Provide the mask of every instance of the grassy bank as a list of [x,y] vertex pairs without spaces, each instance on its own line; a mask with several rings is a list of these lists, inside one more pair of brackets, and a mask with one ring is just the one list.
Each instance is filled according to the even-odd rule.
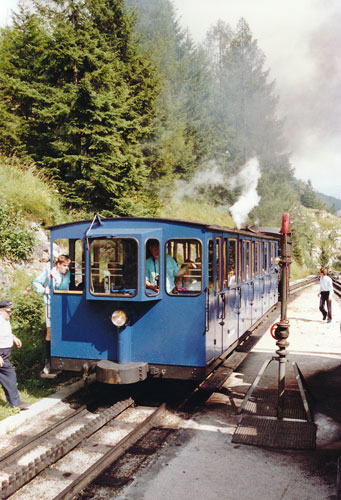
[[15,157],[11,158],[0,156],[0,191],[1,199],[6,202],[13,208],[14,212],[20,212],[25,215],[26,219],[42,223],[43,225],[56,224],[64,221],[68,216],[65,210],[62,209],[62,202],[52,183],[42,176],[36,168],[32,165],[26,165],[21,162]]

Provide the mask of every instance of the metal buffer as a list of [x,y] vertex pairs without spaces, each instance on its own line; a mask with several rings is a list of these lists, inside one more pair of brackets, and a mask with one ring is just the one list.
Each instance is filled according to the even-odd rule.
[[289,345],[288,339],[289,335],[289,322],[287,318],[287,301],[289,277],[289,269],[291,253],[290,238],[290,221],[288,213],[284,213],[282,219],[282,227],[281,231],[282,235],[280,266],[280,285],[281,307],[281,317],[280,321],[272,326],[270,332],[273,338],[277,340],[276,344],[278,348],[276,351],[277,356],[273,356],[265,361],[253,383],[249,389],[241,405],[238,409],[238,413],[241,413],[260,381],[266,369],[273,360],[279,362],[278,373],[278,394],[276,412],[276,416],[278,420],[283,420],[284,416],[285,388],[286,364],[291,363],[293,367],[308,422],[312,422],[312,418],[304,388],[307,388],[302,374],[296,362],[287,358],[287,351],[286,349]]

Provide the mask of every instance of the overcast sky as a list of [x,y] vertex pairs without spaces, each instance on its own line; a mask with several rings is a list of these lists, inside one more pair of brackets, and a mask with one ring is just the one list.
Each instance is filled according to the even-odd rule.
[[[306,180],[310,179],[315,189],[326,194],[341,198],[341,56],[341,0],[172,0],[182,25],[187,28],[196,42],[202,41],[208,29],[220,19],[231,25],[234,30],[239,19],[244,17],[266,58],[265,69],[270,69],[270,79],[276,80],[276,91],[280,98],[279,112],[286,118],[286,135],[292,154],[291,159],[297,177]],[[0,0],[0,25],[3,26],[10,21],[10,10],[16,8],[18,0]]]

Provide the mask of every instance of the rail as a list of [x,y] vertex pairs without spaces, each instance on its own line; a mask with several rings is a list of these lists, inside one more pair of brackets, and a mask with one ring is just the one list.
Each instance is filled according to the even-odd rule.
[[341,297],[341,280],[340,273],[334,273],[330,275],[330,276],[333,282],[334,293],[339,297]]
[[153,425],[154,420],[162,413],[165,411],[165,404],[163,404],[154,410],[152,414],[147,417],[143,422],[138,425],[126,436],[117,444],[109,448],[109,450],[87,470],[77,478],[61,492],[52,499],[54,500],[70,500],[100,474],[115,460],[119,457],[130,447],[144,435],[148,432]]
[[304,278],[291,282],[289,286],[289,293],[295,291],[302,289],[316,282],[318,282],[319,278],[317,275],[311,275]]
[[[111,420],[116,417],[126,409],[134,404],[133,400],[130,398],[116,404],[99,414],[94,416],[89,421],[84,419],[87,410],[83,408],[75,412],[70,416],[63,419],[47,431],[43,431],[11,451],[0,457],[0,467],[2,475],[8,475],[8,479],[2,480],[0,484],[0,495],[1,500],[6,499],[16,491],[27,483],[42,471],[63,457],[87,438],[104,426]],[[65,428],[74,425],[76,420],[78,424],[73,432],[63,439],[58,437]],[[19,465],[24,456],[30,454],[35,457],[31,459],[24,465]]]

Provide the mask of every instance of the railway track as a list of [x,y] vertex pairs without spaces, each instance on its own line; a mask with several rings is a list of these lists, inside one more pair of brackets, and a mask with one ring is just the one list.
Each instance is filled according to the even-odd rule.
[[[93,481],[93,486],[89,486],[90,490],[100,485],[109,486],[111,490],[122,487],[131,477],[120,470],[119,458],[129,449],[135,448],[137,458],[133,458],[134,467],[160,447],[170,434],[176,432],[177,424],[173,426],[160,426],[157,422],[168,414],[164,403],[157,406],[135,406],[133,399],[129,398],[96,413],[90,411],[83,406],[44,431],[37,434],[4,455],[0,457],[0,482],[1,500],[8,498],[28,500],[32,499],[57,500],[79,498],[92,498],[90,493],[83,497],[80,491],[88,486]],[[239,347],[227,358],[218,361],[214,371],[197,387],[188,395],[184,395],[183,401],[175,406],[183,410],[196,405],[206,399],[213,392],[221,387],[225,381],[245,358],[250,350],[273,322],[279,310],[276,305],[249,333]],[[316,277],[309,277],[290,287],[290,294],[294,294],[300,290],[316,281]],[[150,432],[155,433],[151,439],[144,438]],[[140,440],[141,444],[135,445]]]
[[308,286],[312,285],[314,283],[318,282],[319,278],[319,276],[315,275],[311,275],[304,278],[295,281],[291,283],[290,282],[289,291],[289,295],[291,294],[302,290]]
[[341,281],[340,274],[333,273],[331,276],[333,283],[334,292],[340,299],[341,297]]
[[95,414],[90,412],[85,408],[81,408],[48,429],[36,435],[0,458],[1,500],[8,498],[43,499],[70,499],[135,442],[143,436],[154,425],[155,419],[161,416],[166,411],[164,404],[157,407],[134,407],[134,401],[130,398]]

